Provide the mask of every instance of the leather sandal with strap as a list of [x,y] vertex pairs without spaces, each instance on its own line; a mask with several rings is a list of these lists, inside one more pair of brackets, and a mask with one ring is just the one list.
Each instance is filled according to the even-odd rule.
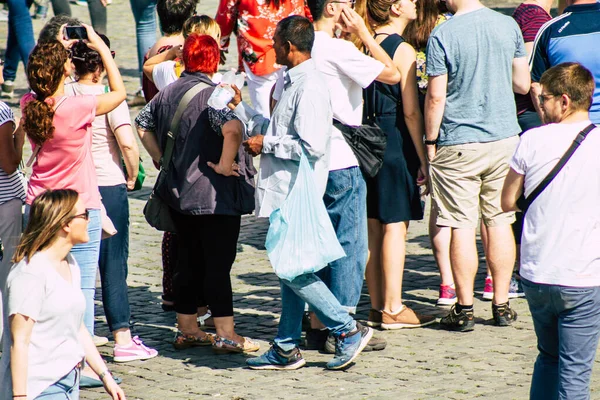
[[205,337],[199,337],[192,335],[188,335],[181,333],[183,332],[178,331],[176,335],[175,339],[173,343],[174,348],[179,350],[188,348],[192,347],[209,346],[214,344],[215,340],[215,334],[205,333]]
[[238,342],[225,338],[218,336],[217,335],[215,341],[212,345],[213,351],[219,354],[234,353],[257,352],[260,348],[260,343],[253,341],[247,337],[243,337],[243,342]]

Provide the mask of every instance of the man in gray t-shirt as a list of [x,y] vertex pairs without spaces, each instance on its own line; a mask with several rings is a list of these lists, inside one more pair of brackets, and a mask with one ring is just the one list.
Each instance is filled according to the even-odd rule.
[[500,195],[510,159],[518,141],[519,126],[517,122],[514,93],[526,94],[529,90],[530,80],[525,48],[520,29],[513,19],[486,8],[477,0],[447,0],[448,8],[456,13],[453,18],[437,27],[431,34],[427,48],[427,71],[429,83],[425,107],[426,146],[431,166],[432,198],[438,213],[436,225],[452,229],[450,252],[458,302],[441,322],[442,327],[450,330],[469,331],[474,329],[473,303],[474,280],[478,265],[475,234],[480,214],[485,225],[488,236],[486,251],[494,283],[493,315],[497,325],[508,325],[516,319],[516,313],[508,305],[508,290],[515,258],[515,245],[511,230],[514,213],[503,213],[500,204]]

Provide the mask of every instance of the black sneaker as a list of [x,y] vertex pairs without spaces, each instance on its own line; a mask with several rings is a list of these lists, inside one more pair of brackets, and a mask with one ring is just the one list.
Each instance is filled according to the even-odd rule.
[[492,304],[492,312],[494,321],[497,326],[509,326],[513,322],[517,320],[517,314],[510,306],[508,302],[498,305]]
[[305,341],[305,350],[323,350],[329,334],[329,332],[327,329],[323,330],[309,328],[306,332]]
[[449,314],[441,319],[440,322],[441,327],[447,330],[454,331],[462,332],[473,331],[475,323],[474,320],[474,314],[473,310],[467,311],[463,310],[459,313],[456,312],[456,305],[453,305],[451,309]]
[[311,312],[305,311],[302,318],[302,331],[307,332],[310,328],[311,330],[310,314],[310,313]]

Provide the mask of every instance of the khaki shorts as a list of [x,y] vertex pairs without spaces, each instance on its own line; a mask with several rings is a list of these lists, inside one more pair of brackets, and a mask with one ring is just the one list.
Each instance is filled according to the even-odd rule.
[[513,155],[519,140],[518,135],[510,138],[488,143],[471,143],[462,145],[446,146],[440,146],[430,165],[433,204],[438,209],[437,225],[458,228],[477,228],[480,214],[486,226],[510,225],[515,219],[514,212],[504,213],[501,208],[501,194],[505,178],[509,169],[509,162]]

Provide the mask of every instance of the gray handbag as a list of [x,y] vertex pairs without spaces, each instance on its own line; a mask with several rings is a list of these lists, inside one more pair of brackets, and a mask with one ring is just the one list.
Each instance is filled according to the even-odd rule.
[[198,83],[187,91],[180,101],[170,125],[170,128],[167,137],[166,147],[160,162],[161,168],[152,192],[143,210],[144,216],[149,225],[160,231],[171,232],[176,232],[176,228],[171,215],[171,209],[166,203],[158,194],[158,189],[164,184],[170,164],[182,114],[189,104],[192,99],[202,90],[210,86],[205,83]]

